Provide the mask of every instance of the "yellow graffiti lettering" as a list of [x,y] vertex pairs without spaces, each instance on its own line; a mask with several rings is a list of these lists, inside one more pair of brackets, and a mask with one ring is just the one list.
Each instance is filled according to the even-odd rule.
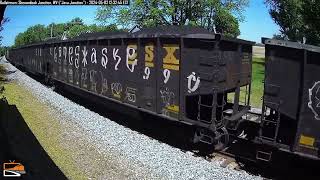
[[179,46],[175,44],[164,44],[163,48],[165,49],[167,53],[166,55],[163,59],[163,68],[166,69],[179,70],[179,59],[176,58],[174,54],[179,48]]
[[169,105],[171,106],[167,106],[166,109],[173,112],[179,112],[179,106],[175,105]]

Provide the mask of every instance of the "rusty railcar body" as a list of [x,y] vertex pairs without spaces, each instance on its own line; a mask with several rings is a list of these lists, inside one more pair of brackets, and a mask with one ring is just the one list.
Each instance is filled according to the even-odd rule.
[[[257,140],[258,143],[266,144],[272,147],[311,158],[315,159],[319,159],[320,135],[319,131],[320,127],[320,47],[279,40],[267,40],[265,45],[266,49],[265,80],[263,102],[263,115],[261,121],[261,126]],[[256,156],[265,159],[270,159],[271,152],[258,152]]]
[[[250,95],[247,96],[244,104],[240,105],[239,101],[240,87],[247,86],[247,94],[249,94],[251,82],[252,42],[236,39],[229,39],[200,28],[194,28],[169,26],[171,27],[159,27],[155,29],[145,29],[132,33],[123,32],[86,34],[73,39],[45,42],[14,49],[10,53],[9,60],[17,66],[23,66],[28,72],[45,75],[53,80],[97,96],[105,100],[110,100],[168,119],[192,125],[198,127],[194,140],[212,144],[225,145],[228,140],[228,132],[226,128],[227,121],[239,122],[242,116],[249,108]],[[238,126],[236,122],[228,126]],[[231,95],[232,102],[228,101]],[[223,113],[229,110],[229,113]]]

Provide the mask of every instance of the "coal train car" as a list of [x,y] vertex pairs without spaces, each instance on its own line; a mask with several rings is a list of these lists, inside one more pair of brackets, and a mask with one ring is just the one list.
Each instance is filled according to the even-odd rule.
[[25,46],[10,50],[7,57],[12,64],[23,68],[28,72],[45,77],[52,80],[57,84],[70,87],[96,97],[101,101],[110,101],[125,105],[135,110],[149,113],[167,119],[191,125],[196,127],[194,142],[201,142],[213,145],[216,150],[220,150],[229,144],[229,134],[236,138],[241,131],[250,135],[245,139],[258,145],[255,156],[259,160],[270,161],[274,150],[281,150],[311,158],[319,159],[320,102],[319,58],[320,48],[318,47],[285,41],[267,40],[265,45],[266,51],[265,74],[262,113],[258,114],[251,111],[250,102],[252,62],[252,48],[253,42],[227,38],[219,34],[213,33],[201,28],[189,27],[166,26],[157,28],[143,29],[133,33],[125,32],[108,32],[84,34],[76,38],[65,40],[53,40]]
[[[249,108],[249,95],[244,105],[239,104],[240,87],[247,86],[247,91],[250,91],[251,80],[252,42],[236,39],[229,39],[201,28],[169,26],[145,29],[132,33],[124,32],[113,32],[86,34],[73,39],[43,42],[14,49],[9,53],[9,60],[15,65],[24,67],[27,72],[43,75],[55,81],[95,95],[101,97],[101,101],[110,100],[168,119],[192,125],[198,127],[194,141],[215,144],[218,150],[228,143],[229,135],[225,127],[225,115],[235,120],[241,118],[238,113],[244,114]],[[228,95],[235,102],[227,102]],[[233,112],[228,114],[222,113],[228,109]]]
[[[275,40],[266,40],[265,44],[266,52],[265,77],[262,113],[260,128],[255,142],[265,144],[271,147],[314,159],[319,159],[320,155],[320,115],[320,47],[285,41]],[[266,160],[271,158],[272,151],[257,151],[257,157]]]

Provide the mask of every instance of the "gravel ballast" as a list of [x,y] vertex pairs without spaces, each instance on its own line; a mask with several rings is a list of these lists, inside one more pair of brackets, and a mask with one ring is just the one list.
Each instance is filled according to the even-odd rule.
[[[243,171],[238,171],[220,167],[221,162],[217,161],[209,162],[202,158],[193,156],[192,152],[183,152],[179,149],[170,146],[153,139],[120,125],[65,98],[31,78],[22,72],[18,70],[16,72],[9,75],[9,78],[14,79],[21,85],[27,88],[41,102],[48,104],[59,113],[57,115],[61,125],[73,125],[78,132],[72,131],[67,131],[71,134],[76,133],[78,138],[83,139],[103,157],[107,157],[116,163],[116,166],[122,169],[127,169],[133,172],[126,178],[137,179],[143,178],[148,179],[242,179],[261,179],[261,177],[253,176]],[[17,68],[8,63],[7,68],[11,71]],[[103,172],[99,179],[110,179]],[[104,159],[99,159],[99,161],[104,161]],[[103,166],[100,171],[104,171]]]

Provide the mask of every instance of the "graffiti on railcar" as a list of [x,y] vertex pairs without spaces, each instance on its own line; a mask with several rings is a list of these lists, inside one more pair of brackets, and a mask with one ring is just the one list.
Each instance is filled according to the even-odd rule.
[[68,55],[69,59],[69,63],[72,67],[73,63],[73,48],[71,45],[69,48]]
[[136,93],[137,89],[136,88],[128,87],[127,86],[125,93],[126,97],[124,98],[130,102],[135,103],[136,101]]
[[194,72],[193,72],[187,77],[188,81],[188,93],[191,93],[197,90],[200,84],[200,79],[199,75],[198,77],[196,77],[196,73]]
[[[88,64],[88,56],[92,64],[97,64],[98,60],[97,59],[97,51],[95,48],[91,48],[91,52],[90,53],[87,46],[78,46],[72,47],[73,46],[65,47],[58,47],[50,48],[50,55],[52,56],[55,63],[66,65],[65,63],[61,63],[63,56],[65,61],[69,62],[69,70],[74,66],[77,70],[80,66],[80,63],[85,68]],[[103,47],[101,51],[101,66],[106,69],[109,61],[107,54],[111,53],[111,49],[112,49],[112,55],[114,62],[115,60],[114,70],[118,71],[122,59],[119,53],[120,49],[116,48],[111,48]],[[126,53],[126,67],[130,72],[134,72],[136,66],[138,62],[137,55],[137,45],[132,44],[127,46]],[[150,68],[154,68],[154,61],[153,63],[154,55],[154,48],[153,44],[152,44],[145,47],[145,74],[142,75],[142,78],[147,80],[150,75]],[[164,63],[174,63],[172,64],[164,64],[164,67],[168,67],[167,72],[171,69],[175,69],[175,70],[179,69],[179,61],[175,57],[171,57],[171,53],[174,53],[174,50],[170,50],[174,47],[169,47],[171,48],[167,48],[168,53],[164,59]],[[167,78],[170,78],[170,73],[166,72],[164,76]]]
[[102,80],[101,85],[101,90],[100,94],[103,95],[107,95],[108,89],[109,89],[108,86],[108,82],[106,78],[104,77],[102,72],[100,70],[101,80]]
[[66,81],[67,81],[68,77],[68,71],[67,56],[68,52],[67,47],[64,46],[63,49],[63,58],[64,56],[63,60],[63,64],[62,62],[63,66],[63,80]]
[[78,69],[79,67],[80,51],[80,46],[77,46],[73,49],[75,49],[75,53],[74,51],[75,56],[74,63],[76,68]]
[[160,97],[162,98],[161,111],[163,115],[177,118],[177,116],[179,113],[179,79],[180,61],[179,56],[180,58],[180,49],[179,44],[163,44],[163,48],[162,69],[162,79],[158,79],[162,81],[160,85]]
[[84,46],[82,52],[82,57],[83,55],[82,62],[84,68],[88,63],[87,60],[88,50],[87,52],[87,48],[88,47]]
[[91,50],[91,58],[90,56],[91,63],[95,63],[96,65],[97,61],[97,57],[96,50],[97,49],[93,48]]
[[[97,49],[96,47],[91,47],[88,45],[78,45],[49,48],[53,57],[53,61],[58,65],[62,57],[63,63],[63,73],[66,74],[66,80],[70,83],[100,94],[106,96],[110,87],[111,96],[121,100],[122,92],[124,95],[124,100],[134,103],[137,101],[136,89],[127,87],[123,90],[123,85],[118,82],[114,82],[109,85],[105,72],[112,74],[109,70],[117,71],[121,68],[126,68],[129,72],[133,72],[137,69],[138,61],[138,48],[137,44],[128,44],[125,49],[121,49],[108,46]],[[160,92],[161,98],[165,100],[163,105],[163,109],[164,114],[179,112],[179,99],[174,100],[177,102],[172,102],[179,92],[179,88],[172,88],[170,92],[168,92],[172,85],[176,83],[177,78],[179,78],[180,63],[179,54],[180,49],[178,44],[163,44],[163,50],[164,54],[162,60],[162,83],[167,84],[166,86],[160,87],[161,91]],[[153,72],[151,69],[155,67],[155,51],[155,47],[153,43],[149,43],[144,46],[144,66],[142,69],[141,78],[144,80],[149,80]],[[195,92],[200,86],[200,77],[195,72],[191,72],[187,79],[187,91],[190,93]],[[54,73],[58,75],[58,69],[55,69]],[[125,63],[120,63],[124,57],[125,59]],[[107,69],[108,66],[113,69]],[[169,98],[168,95],[174,96]],[[100,72],[100,67],[102,68]]]
[[179,106],[175,104],[175,98],[176,96],[174,92],[172,91],[167,87],[163,88],[165,89],[160,89],[160,93],[162,101],[162,102],[164,105],[163,109],[161,110],[162,114],[167,115],[165,116],[170,116],[170,112],[175,113],[175,114],[179,113]]
[[320,112],[320,81],[316,81],[313,86],[309,89],[309,99],[308,106],[312,111],[316,120],[320,120],[320,116],[319,118]]
[[136,66],[138,61],[137,56],[137,45],[135,44],[131,44],[127,46],[126,55],[126,65],[128,69],[130,72],[134,72],[135,66]]
[[175,97],[175,93],[170,91],[168,87],[164,88],[166,89],[160,89],[160,91],[162,102],[166,105],[164,106],[169,106],[173,104],[175,102],[173,102]]
[[118,54],[119,49],[113,48],[113,58],[116,62],[114,69],[117,70],[118,70],[119,63],[121,62],[121,58]]
[[[101,51],[102,56],[101,58],[101,62],[102,68],[103,66],[106,70],[108,62],[107,52],[107,48],[103,48]],[[116,68],[115,66],[115,70],[118,70]]]
[[87,68],[82,68],[81,77],[81,86],[86,89],[87,89],[87,82],[86,84],[87,76]]
[[112,95],[115,97],[120,99],[121,97],[122,90],[122,86],[121,83],[117,82],[113,83],[112,82],[111,87]]
[[72,67],[69,67],[68,76],[68,81],[69,83],[73,83],[73,71]]
[[90,91],[97,92],[97,78],[96,80],[97,76],[96,78],[97,71],[93,70],[91,70],[90,69],[89,74],[90,87],[89,89]]
[[75,85],[79,86],[79,77],[80,79],[79,69],[75,69],[74,74],[74,81]]

